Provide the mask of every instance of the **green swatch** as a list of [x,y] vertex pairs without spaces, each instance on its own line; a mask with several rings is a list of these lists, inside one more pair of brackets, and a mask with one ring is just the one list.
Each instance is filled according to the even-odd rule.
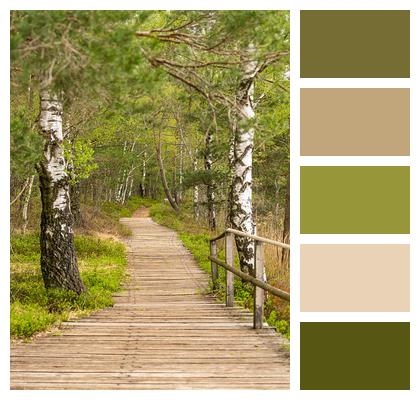
[[303,166],[301,170],[300,204],[301,234],[359,234],[410,234],[410,171],[408,166],[333,166],[311,167]]
[[301,11],[300,17],[301,33],[301,78],[335,78],[339,77],[348,78],[410,78],[410,12],[401,10],[312,10],[310,11]]
[[397,389],[404,390],[410,388],[410,324],[406,322],[337,322],[319,323],[306,322],[300,324],[300,389],[352,390],[350,389],[371,390]]

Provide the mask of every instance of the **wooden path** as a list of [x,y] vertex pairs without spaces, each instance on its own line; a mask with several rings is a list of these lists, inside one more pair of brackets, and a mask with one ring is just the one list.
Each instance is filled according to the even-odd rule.
[[129,269],[130,279],[125,291],[116,296],[116,303],[113,308],[106,309],[82,319],[65,323],[61,335],[39,337],[30,343],[11,345],[11,389],[211,389],[216,388],[249,389],[287,389],[289,385],[289,354],[287,341],[268,328],[257,331],[252,329],[252,314],[239,307],[227,308],[205,293],[209,277],[197,265],[174,232],[155,223],[149,218],[126,218],[121,221],[132,229],[133,235],[129,241]]

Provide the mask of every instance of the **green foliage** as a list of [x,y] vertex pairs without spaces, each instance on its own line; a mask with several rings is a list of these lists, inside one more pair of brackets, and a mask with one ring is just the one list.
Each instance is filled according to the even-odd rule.
[[21,178],[25,178],[35,172],[34,166],[41,159],[43,145],[41,137],[33,128],[35,117],[33,110],[29,109],[25,99],[20,95],[11,105],[10,136],[10,145],[12,153],[11,162],[11,174]]
[[290,339],[290,323],[284,319],[280,319],[277,312],[274,310],[272,310],[269,315],[267,319],[267,323],[271,326],[275,327],[276,331],[280,333],[287,338]]
[[70,181],[73,185],[83,180],[88,178],[92,172],[98,168],[98,164],[94,160],[94,150],[89,140],[85,138],[77,138],[71,143],[66,141],[64,147],[64,152],[67,163],[71,168],[68,172],[70,177]]
[[133,33],[134,26],[146,18],[149,12],[86,10],[20,10],[11,12],[11,59],[13,64],[19,67],[13,77],[22,82],[27,82],[32,75],[37,80],[50,79],[49,85],[58,93],[64,93],[67,100],[81,92],[91,91],[106,83],[111,87],[118,76],[138,65],[140,60],[138,48]]
[[75,243],[82,279],[88,291],[79,296],[73,292],[56,289],[45,290],[39,266],[39,237],[37,234],[13,235],[11,239],[11,334],[12,338],[29,337],[38,332],[46,330],[71,317],[86,315],[93,311],[113,305],[112,294],[121,289],[121,285],[125,276],[126,257],[124,244],[115,241],[99,239],[88,236],[75,236]]
[[20,303],[20,301],[15,301],[11,303],[10,310],[11,319],[10,322],[10,332],[13,338],[24,337],[29,337],[38,332],[42,331],[56,323],[59,317],[54,313],[49,312],[45,307],[35,303]]

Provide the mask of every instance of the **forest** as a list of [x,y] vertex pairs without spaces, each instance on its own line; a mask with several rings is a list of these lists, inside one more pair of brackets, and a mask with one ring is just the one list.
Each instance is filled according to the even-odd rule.
[[[123,242],[132,233],[118,220],[143,211],[155,221],[176,231],[185,246],[204,270],[209,271],[209,240],[229,227],[253,235],[258,235],[289,244],[289,133],[289,13],[285,11],[12,11],[11,16],[10,192],[11,244],[11,336],[16,339],[30,337],[39,332],[53,329],[61,322],[112,305],[112,294],[121,289],[127,279],[127,259]],[[265,246],[265,278],[268,283],[289,293],[289,252],[281,248]],[[289,304],[268,295],[264,318],[282,334],[289,337]],[[252,240],[237,236],[237,266],[244,272],[253,273],[255,257]],[[236,300],[251,308],[252,288],[235,278]]]

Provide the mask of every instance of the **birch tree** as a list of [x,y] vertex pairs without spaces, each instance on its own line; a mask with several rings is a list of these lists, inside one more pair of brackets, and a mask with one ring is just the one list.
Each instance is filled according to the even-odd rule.
[[[68,132],[63,130],[63,117],[64,103],[70,103],[78,96],[94,91],[100,81],[97,72],[99,65],[105,82],[110,71],[114,73],[120,64],[110,65],[109,61],[119,58],[118,51],[126,49],[131,44],[124,35],[127,24],[126,13],[118,12],[111,14],[105,11],[63,11],[14,11],[11,15],[11,56],[13,65],[12,80],[17,86],[22,85],[26,86],[29,80],[39,94],[39,112],[38,127],[44,143],[41,159],[37,165],[41,195],[42,206],[40,228],[41,269],[46,288],[57,288],[71,290],[79,294],[85,290],[79,274],[73,239],[73,217],[71,211],[68,165],[64,152],[64,145]],[[104,42],[109,47],[105,56],[103,50]],[[109,63],[103,63],[105,57]]]
[[[253,217],[252,192],[252,169],[255,128],[255,103],[254,98],[255,83],[269,66],[283,59],[287,60],[288,50],[283,41],[274,44],[270,37],[271,33],[275,37],[288,35],[288,31],[279,24],[285,16],[275,12],[217,12],[206,11],[196,13],[185,18],[183,14],[168,17],[167,26],[146,31],[138,31],[137,36],[154,40],[162,44],[158,53],[145,47],[143,53],[153,67],[163,69],[171,76],[194,90],[211,104],[217,104],[223,107],[233,120],[232,146],[230,154],[232,171],[232,179],[230,193],[230,224],[240,231],[251,234],[255,232]],[[237,238],[237,246],[242,271],[253,272],[254,263],[253,244],[249,239]],[[261,25],[266,28],[261,34]],[[280,30],[277,34],[272,29]]]
[[42,204],[40,237],[41,249],[41,270],[46,288],[58,288],[71,290],[79,294],[83,292],[85,288],[80,277],[74,245],[73,232],[72,226],[73,222],[70,205],[69,177],[66,168],[63,145],[64,137],[62,123],[63,104],[57,95],[51,93],[47,86],[41,90],[39,126],[45,142],[43,158],[37,166],[39,176]]
[[[232,173],[233,179],[231,185],[230,221],[233,228],[252,235],[255,235],[255,227],[253,218],[252,197],[252,180],[254,133],[253,120],[255,116],[254,107],[254,81],[258,64],[255,60],[255,47],[251,44],[248,49],[249,57],[243,66],[243,76],[240,82],[236,97],[237,103],[237,122],[233,134]],[[254,267],[254,244],[252,240],[244,237],[235,236],[242,271],[252,272]]]

